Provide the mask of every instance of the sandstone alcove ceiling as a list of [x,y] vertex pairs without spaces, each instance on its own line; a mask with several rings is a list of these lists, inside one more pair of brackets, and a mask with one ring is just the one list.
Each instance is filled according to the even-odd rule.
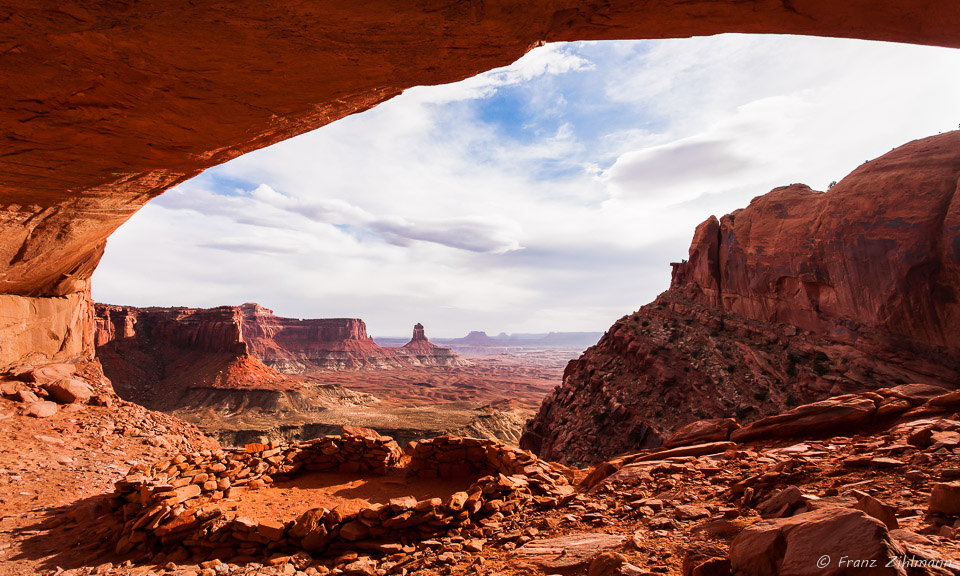
[[0,332],[4,340],[0,369],[31,359],[69,357],[92,351],[88,282],[110,233],[151,198],[208,167],[372,106],[411,86],[454,81],[517,59],[537,43],[563,40],[676,37],[730,32],[806,34],[960,46],[960,6],[912,0],[837,3],[820,0],[804,1],[617,3],[533,2],[520,5],[484,2],[395,4],[373,2],[345,7],[335,3],[142,3],[39,2],[27,8],[11,2],[0,9],[0,54],[3,136],[0,140],[0,203],[4,227],[0,233]]

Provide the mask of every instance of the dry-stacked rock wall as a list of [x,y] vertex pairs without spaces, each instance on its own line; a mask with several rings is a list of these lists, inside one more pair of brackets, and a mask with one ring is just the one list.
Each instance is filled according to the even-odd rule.
[[216,503],[224,498],[241,499],[245,491],[260,489],[281,479],[293,479],[303,471],[334,471],[379,474],[402,465],[401,451],[394,441],[369,430],[345,427],[343,434],[292,445],[248,445],[245,449],[183,454],[157,464],[134,467],[125,479],[117,483],[110,505],[122,526],[117,529],[116,552],[124,554],[136,549],[159,550],[182,546],[203,557],[216,550],[218,557],[261,557],[272,552],[305,550],[316,553],[344,543],[368,540],[384,543],[415,540],[475,522],[496,513],[510,515],[530,505],[554,505],[574,496],[565,469],[538,460],[533,454],[485,440],[446,437],[420,442],[408,449],[409,473],[419,477],[459,475],[470,472],[487,474],[447,499],[397,498],[357,510],[338,507],[333,510],[314,508],[295,518],[278,518],[257,522],[224,512]]

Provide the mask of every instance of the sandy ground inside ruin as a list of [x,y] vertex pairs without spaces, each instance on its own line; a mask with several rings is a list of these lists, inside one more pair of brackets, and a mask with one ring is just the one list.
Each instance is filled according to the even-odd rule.
[[294,519],[307,510],[320,507],[332,509],[341,504],[351,507],[363,507],[375,503],[386,503],[393,498],[412,496],[419,500],[436,497],[446,499],[455,492],[464,490],[477,479],[478,475],[454,478],[423,479],[407,478],[405,470],[393,470],[382,476],[335,473],[307,473],[262,489],[246,491],[237,498],[223,500],[218,504],[223,510],[256,520]]

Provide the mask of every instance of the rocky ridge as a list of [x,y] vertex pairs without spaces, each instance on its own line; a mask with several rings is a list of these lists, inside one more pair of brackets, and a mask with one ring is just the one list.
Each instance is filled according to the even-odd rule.
[[591,462],[633,449],[658,446],[668,431],[700,419],[730,417],[747,422],[829,396],[916,382],[953,388],[960,386],[958,291],[960,280],[960,131],[912,142],[858,168],[825,194],[797,185],[777,189],[719,220],[710,218],[696,229],[688,261],[676,264],[670,289],[632,315],[619,319],[597,344],[567,366],[562,384],[547,398],[520,443],[545,458],[569,462]]

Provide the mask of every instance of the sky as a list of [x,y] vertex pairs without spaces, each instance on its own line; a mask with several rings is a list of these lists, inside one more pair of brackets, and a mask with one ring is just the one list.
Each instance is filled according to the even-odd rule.
[[92,282],[96,301],[139,306],[212,306],[257,302],[283,316],[306,318],[360,317],[374,336],[403,336],[421,321],[430,337],[457,337],[473,330],[500,332],[601,331],[669,288],[670,263],[685,258],[695,226],[712,215],[724,215],[777,186],[800,182],[822,191],[862,163],[911,140],[954,129],[960,124],[960,50],[861,41],[787,36],[723,35],[679,40],[559,43],[537,48],[513,64],[451,85],[413,88],[375,108],[212,168],[149,203],[112,236]]

